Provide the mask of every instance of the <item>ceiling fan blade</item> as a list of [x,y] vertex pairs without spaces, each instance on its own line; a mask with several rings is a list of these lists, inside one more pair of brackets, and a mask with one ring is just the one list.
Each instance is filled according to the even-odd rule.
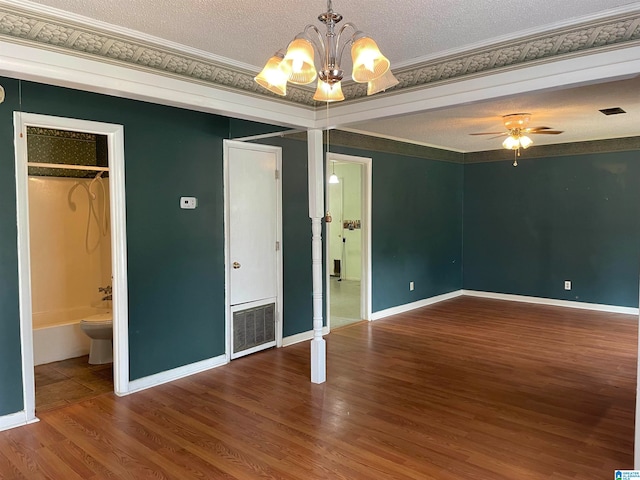
[[555,135],[563,133],[563,131],[553,130],[545,130],[541,131],[535,131],[529,132],[527,133],[534,134],[544,134]]
[[481,133],[471,133],[468,135],[475,135],[473,136],[482,135],[506,135],[509,133],[507,132],[483,132]]
[[529,132],[541,130],[551,130],[551,127],[543,126],[539,126],[537,127],[530,127],[523,129],[528,132]]

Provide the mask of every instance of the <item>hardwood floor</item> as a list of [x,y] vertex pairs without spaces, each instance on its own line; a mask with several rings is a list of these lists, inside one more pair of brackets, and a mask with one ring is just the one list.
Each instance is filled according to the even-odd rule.
[[108,393],[81,403],[41,413],[39,423],[0,433],[0,478],[5,479],[272,479],[476,479],[480,480],[599,479],[613,478],[614,469],[632,469],[637,351],[637,317],[463,297],[372,323],[343,328],[328,335],[328,381],[319,386],[309,382],[309,342],[237,359],[229,365],[122,398]]

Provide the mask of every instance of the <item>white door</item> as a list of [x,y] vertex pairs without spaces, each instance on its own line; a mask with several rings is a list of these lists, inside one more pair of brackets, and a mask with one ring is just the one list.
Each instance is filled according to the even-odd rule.
[[281,160],[281,149],[277,147],[249,144],[241,142],[225,141],[227,224],[227,265],[229,315],[231,320],[229,331],[229,345],[232,359],[279,344],[281,327],[279,320],[280,298],[280,190],[279,171]]

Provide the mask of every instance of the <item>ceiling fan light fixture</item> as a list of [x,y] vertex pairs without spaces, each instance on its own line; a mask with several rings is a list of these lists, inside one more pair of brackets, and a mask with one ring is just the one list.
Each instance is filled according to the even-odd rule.
[[519,138],[519,141],[521,148],[526,149],[533,144],[533,142],[529,137],[525,135],[521,135]]
[[503,142],[502,144],[505,149],[510,149],[514,150],[519,148],[519,143],[518,138],[511,135],[509,135]]
[[530,121],[531,115],[530,113],[514,113],[516,114],[503,115],[503,122],[506,129],[511,130],[515,128],[526,128]]
[[533,142],[530,137],[516,132],[512,132],[503,142],[502,144],[505,149],[516,150],[522,149],[526,149],[531,146]]

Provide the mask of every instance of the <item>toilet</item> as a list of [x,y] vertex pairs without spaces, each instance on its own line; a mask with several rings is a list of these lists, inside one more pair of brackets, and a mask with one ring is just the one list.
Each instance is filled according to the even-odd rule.
[[113,362],[113,313],[106,313],[96,314],[85,318],[80,321],[80,326],[82,330],[91,340],[89,359],[89,364],[104,364]]

